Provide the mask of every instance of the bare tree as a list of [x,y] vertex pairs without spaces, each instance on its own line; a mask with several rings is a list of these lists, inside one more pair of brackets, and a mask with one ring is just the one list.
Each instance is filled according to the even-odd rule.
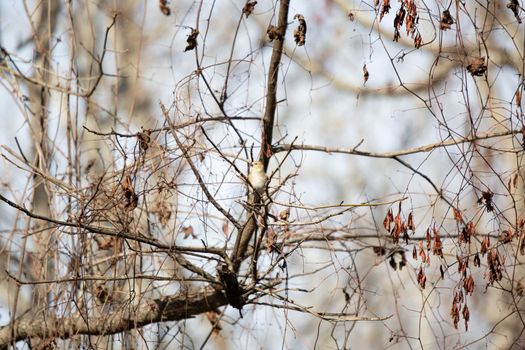
[[180,348],[350,348],[360,346],[411,348],[525,347],[523,289],[525,244],[524,181],[521,161],[525,147],[525,129],[522,105],[524,58],[523,7],[517,0],[484,3],[405,0],[394,3],[388,0],[354,3],[336,0],[322,2],[264,1],[229,2],[179,1],[25,1],[0,4],[0,65],[2,113],[0,216],[3,324],[0,328],[1,348]]

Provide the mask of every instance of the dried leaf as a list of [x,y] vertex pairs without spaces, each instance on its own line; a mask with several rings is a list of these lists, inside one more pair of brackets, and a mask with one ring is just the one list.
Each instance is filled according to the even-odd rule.
[[394,220],[392,211],[390,208],[387,213],[383,222],[383,225],[385,229],[389,232],[390,232],[391,228],[391,224],[393,221]]
[[443,245],[439,235],[436,230],[434,237],[433,248],[433,254],[436,255],[437,255],[442,258],[444,257],[442,249],[443,247]]
[[398,41],[400,37],[400,30],[403,25],[405,18],[406,12],[403,3],[402,4],[399,10],[397,11],[396,16],[394,20],[394,37],[393,41],[398,42]]
[[268,27],[267,32],[268,38],[269,36],[270,41],[272,41],[276,39],[278,40],[282,40],[283,36],[282,32],[280,31],[278,27],[270,24]]
[[279,213],[279,219],[283,221],[288,221],[290,214],[290,210],[291,209],[287,208],[285,209]]
[[463,309],[462,313],[465,323],[465,327],[468,332],[468,324],[470,313],[469,314],[469,309],[467,305],[468,304],[465,304]]
[[416,228],[413,220],[413,214],[414,213],[410,212],[407,221],[407,228],[413,232],[411,233],[415,233]]
[[463,221],[462,215],[460,210],[453,207],[453,212],[454,218],[457,224],[461,224]]
[[374,246],[373,248],[373,252],[378,256],[384,256],[386,254],[386,250],[385,247],[379,246]]
[[135,209],[137,207],[138,203],[138,196],[135,192],[132,183],[132,181],[129,175],[125,175],[122,180],[121,183],[121,187],[123,191],[125,199],[124,206],[125,210],[131,211]]
[[418,283],[421,287],[423,289],[425,289],[426,283],[426,277],[422,269],[422,267],[421,266],[417,277]]
[[490,191],[483,191],[482,193],[482,197],[478,199],[478,204],[484,204],[488,212],[492,212],[494,210],[493,201],[493,193]]
[[499,237],[499,241],[505,244],[511,242],[513,237],[514,232],[512,228],[507,229],[509,230],[503,230],[500,235]]
[[483,76],[487,69],[487,67],[485,63],[485,57],[474,57],[470,59],[470,63],[466,66],[467,71],[473,76]]
[[182,228],[182,232],[184,233],[184,239],[187,239],[190,235],[192,238],[196,238],[198,237],[194,234],[194,230],[192,226],[190,225]]
[[305,40],[307,28],[306,22],[303,15],[301,14],[296,14],[293,19],[297,19],[299,21],[299,25],[294,31],[294,39],[295,41],[298,46],[302,46],[305,44]]
[[446,30],[450,29],[452,24],[454,24],[454,20],[449,11],[450,10],[445,10],[442,12],[442,16],[440,20],[440,29],[445,31]]
[[139,146],[142,151],[146,151],[149,147],[150,141],[151,143],[151,138],[150,136],[153,130],[149,129],[144,130],[143,128],[142,132],[138,132],[137,135],[137,137],[139,141]]
[[416,49],[419,49],[422,45],[422,38],[420,34],[419,33],[415,36],[414,41],[414,45]]
[[97,244],[99,249],[102,250],[107,250],[114,247],[116,242],[117,242],[118,237],[105,237],[105,238],[98,240],[100,239],[96,239]]
[[460,317],[459,314],[459,310],[457,306],[457,304],[454,300],[451,311],[451,316],[453,320],[454,326],[457,330]]
[[390,8],[390,0],[383,0],[381,9],[380,14],[380,21],[382,20],[385,14],[389,13]]
[[228,221],[225,220],[223,224],[222,229],[224,236],[227,237],[229,236],[229,225]]
[[242,13],[246,15],[244,16],[247,18],[251,15],[254,10],[255,6],[257,3],[257,1],[247,1],[242,10]]
[[512,11],[519,24],[523,23],[519,15],[520,7],[519,1],[517,0],[509,0],[508,4],[505,6],[508,8]]
[[478,253],[476,253],[473,260],[475,268],[476,267],[480,267],[481,263],[480,258]]
[[474,290],[474,280],[472,276],[470,274],[463,282],[463,287],[465,291],[466,295],[472,295]]
[[490,245],[490,239],[487,237],[485,237],[482,242],[480,252],[483,257],[487,252]]
[[365,63],[363,67],[363,73],[364,83],[365,85],[368,80],[369,78],[369,71],[368,71]]
[[400,213],[398,213],[394,219],[394,227],[391,232],[391,237],[392,235],[394,244],[397,244],[399,241],[399,237],[403,227],[400,216]]
[[169,5],[169,1],[167,0],[159,0],[159,7],[161,11],[165,16],[169,16],[171,13],[171,11],[168,5]]
[[197,44],[197,37],[199,33],[200,32],[196,29],[191,28],[193,29],[192,30],[190,34],[188,36],[186,40],[187,41],[187,45],[184,51],[184,52],[192,50],[196,48]]

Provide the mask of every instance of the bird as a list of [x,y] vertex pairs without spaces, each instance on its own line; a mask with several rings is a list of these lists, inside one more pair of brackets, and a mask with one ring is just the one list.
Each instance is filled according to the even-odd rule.
[[263,163],[259,161],[254,161],[248,176],[248,180],[253,189],[259,194],[264,193],[265,188],[268,178],[264,169]]

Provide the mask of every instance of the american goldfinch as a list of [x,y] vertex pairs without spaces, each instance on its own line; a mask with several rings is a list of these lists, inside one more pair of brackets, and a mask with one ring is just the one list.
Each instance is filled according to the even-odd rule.
[[268,178],[264,170],[263,162],[257,161],[253,161],[251,169],[248,176],[248,180],[251,185],[259,194],[263,193],[267,182]]

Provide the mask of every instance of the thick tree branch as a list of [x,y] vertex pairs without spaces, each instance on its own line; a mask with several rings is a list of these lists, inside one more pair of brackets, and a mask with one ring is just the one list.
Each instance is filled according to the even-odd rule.
[[277,93],[278,73],[283,52],[284,42],[287,26],[289,6],[289,0],[281,0],[280,3],[278,23],[278,29],[281,35],[281,37],[274,40],[274,44],[269,69],[265,108],[263,118],[263,123],[261,149],[259,157],[259,160],[263,162],[266,171],[271,153],[271,149],[273,133],[274,122],[277,103]]
[[67,338],[76,335],[106,335],[113,334],[159,322],[174,321],[190,318],[199,314],[215,309],[228,303],[223,293],[209,290],[203,290],[190,294],[179,294],[173,296],[150,300],[140,304],[134,309],[126,308],[116,308],[113,312],[94,318],[87,315],[76,315],[63,318],[50,319],[50,315],[43,316],[23,316],[14,321],[13,328],[6,326],[0,328],[0,348],[14,342],[34,337],[45,338],[54,337]]
[[[271,153],[273,131],[277,101],[277,91],[278,73],[283,52],[284,42],[287,27],[289,4],[289,0],[281,0],[278,17],[278,29],[281,37],[275,39],[269,69],[265,108],[263,118],[261,141],[261,150],[259,156],[259,160],[263,162],[265,171],[267,170],[269,160]],[[254,233],[257,229],[257,225],[254,212],[248,214],[248,219],[245,225],[239,230],[231,259],[233,263],[234,271],[238,271],[241,263],[244,258],[249,243]],[[255,207],[255,195],[249,202],[251,207]]]

